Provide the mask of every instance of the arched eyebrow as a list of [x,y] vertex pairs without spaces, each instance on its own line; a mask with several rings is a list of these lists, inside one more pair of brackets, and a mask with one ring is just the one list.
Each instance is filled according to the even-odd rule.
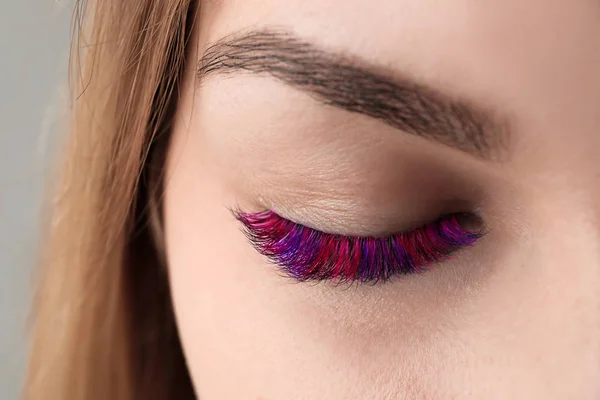
[[282,82],[307,93],[322,103],[380,120],[403,132],[441,143],[483,159],[499,161],[509,152],[509,120],[492,111],[425,86],[398,72],[391,73],[362,60],[339,53],[325,50],[286,31],[272,30],[256,30],[230,35],[209,46],[199,61],[197,68],[197,81],[199,85],[208,74],[227,74],[243,72],[262,75],[269,75]]

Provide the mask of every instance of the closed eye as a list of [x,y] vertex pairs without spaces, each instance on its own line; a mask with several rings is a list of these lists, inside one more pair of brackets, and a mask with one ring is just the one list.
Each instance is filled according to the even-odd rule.
[[332,280],[340,282],[349,281],[370,282],[385,281],[396,275],[403,275],[424,272],[431,264],[445,261],[456,251],[474,245],[477,240],[483,236],[482,232],[472,231],[464,227],[460,220],[460,214],[450,215],[408,232],[404,232],[385,237],[356,237],[327,233],[287,220],[273,211],[267,211],[256,213],[247,213],[236,211],[235,216],[243,225],[246,236],[259,253],[265,256],[282,270],[286,274],[299,281],[317,281]]

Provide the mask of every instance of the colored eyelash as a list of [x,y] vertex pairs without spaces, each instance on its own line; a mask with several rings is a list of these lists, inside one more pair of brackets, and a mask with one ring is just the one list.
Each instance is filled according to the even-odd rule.
[[387,237],[349,237],[341,235],[325,233],[290,221],[270,210],[258,213],[235,212],[236,217],[244,226],[245,234],[256,249],[279,267],[287,274],[299,281],[320,281],[325,280],[374,282],[388,279],[394,275],[418,273],[423,271],[432,263],[447,260],[451,254],[458,250],[473,245],[483,234],[470,231],[461,225],[455,214],[409,232],[400,233]]

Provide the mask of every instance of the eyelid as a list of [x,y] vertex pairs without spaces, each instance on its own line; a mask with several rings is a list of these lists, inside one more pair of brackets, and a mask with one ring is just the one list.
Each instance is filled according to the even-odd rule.
[[327,280],[373,282],[388,280],[391,276],[423,272],[432,263],[445,261],[455,252],[463,248],[471,246],[483,236],[483,232],[471,231],[462,226],[456,215],[449,216],[409,232],[400,233],[386,237],[352,237],[325,233],[288,220],[271,211],[256,213],[246,213],[238,211],[233,213],[244,227],[244,232],[256,250],[282,269],[287,274],[299,281],[318,281]]

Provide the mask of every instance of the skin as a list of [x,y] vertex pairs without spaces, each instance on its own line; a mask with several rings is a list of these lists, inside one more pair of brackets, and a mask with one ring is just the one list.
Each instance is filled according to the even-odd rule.
[[[600,167],[597,157],[600,141],[600,3],[588,0],[500,0],[439,2],[431,0],[289,0],[203,1],[167,165],[165,220],[167,252],[175,310],[188,365],[199,399],[216,399],[595,399],[600,398]],[[372,118],[321,104],[309,95],[267,75],[245,74],[211,75],[197,82],[194,66],[207,47],[223,37],[247,28],[280,27],[320,47],[351,56],[409,77],[442,93],[483,107],[507,118],[511,139],[500,157],[490,161],[402,131]],[[383,235],[427,222],[442,210],[477,212],[489,233],[473,247],[459,252],[448,262],[432,266],[430,271],[372,285],[299,284],[284,276],[249,244],[229,209],[237,207],[250,212],[276,208],[285,218],[325,231],[353,235]]]

